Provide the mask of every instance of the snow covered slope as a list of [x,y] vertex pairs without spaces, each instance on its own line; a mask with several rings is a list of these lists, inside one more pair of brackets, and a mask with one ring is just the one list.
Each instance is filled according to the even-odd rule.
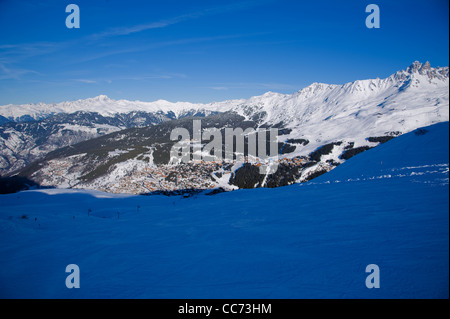
[[[449,122],[443,122],[432,126],[428,128],[420,128],[408,134],[396,138],[386,143],[350,159],[331,172],[321,176],[314,180],[314,183],[348,181],[357,181],[358,179],[379,178],[394,178],[415,177],[419,178],[423,175],[432,174],[448,173],[449,141]],[[448,177],[442,176],[441,183],[448,183]]]
[[[273,189],[240,190],[216,195],[185,198],[160,196],[129,196],[76,190],[40,190],[0,196],[0,298],[218,298],[449,298],[449,127],[448,122],[435,125],[401,136],[349,160],[330,173],[322,176],[312,182]],[[73,263],[80,267],[80,289],[65,288],[66,266]],[[366,289],[366,269],[368,264],[377,264],[380,269],[380,289]]]

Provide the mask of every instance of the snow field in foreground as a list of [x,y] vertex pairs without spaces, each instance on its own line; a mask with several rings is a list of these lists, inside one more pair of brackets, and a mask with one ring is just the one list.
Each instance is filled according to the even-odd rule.
[[[0,296],[4,298],[303,298],[449,298],[448,122],[428,127],[425,134],[409,133],[354,157],[331,172],[308,183],[272,189],[240,190],[216,195],[186,198],[158,196],[121,196],[90,191],[52,190],[23,192],[0,196]],[[380,289],[366,289],[365,266],[376,263],[380,268]],[[73,263],[80,267],[80,289],[67,289],[65,267]]]

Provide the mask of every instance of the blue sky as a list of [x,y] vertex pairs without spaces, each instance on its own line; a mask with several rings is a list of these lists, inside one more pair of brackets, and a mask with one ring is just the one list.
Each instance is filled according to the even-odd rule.
[[[0,0],[0,105],[11,103],[57,102],[92,97],[103,93],[114,99],[122,99],[150,101],[161,99],[173,101],[207,102],[238,98],[246,98],[269,91],[292,93],[314,82],[341,84],[359,79],[386,77],[398,70],[404,69],[415,60],[430,61],[432,66],[448,66],[449,52],[449,0],[407,1],[350,0],[338,1],[249,0],[205,1],[165,1],[69,0],[38,1]],[[371,3],[378,4],[381,12],[381,29],[369,29],[365,26],[366,6]],[[66,29],[66,5],[76,3],[80,9],[80,29]]]

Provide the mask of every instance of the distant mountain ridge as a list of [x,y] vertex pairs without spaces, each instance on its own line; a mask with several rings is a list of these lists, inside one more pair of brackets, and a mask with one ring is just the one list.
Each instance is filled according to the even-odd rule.
[[[319,83],[315,83],[292,94],[281,94],[270,92],[247,99],[230,100],[205,104],[185,102],[171,102],[164,100],[149,102],[121,100],[113,100],[103,94],[92,98],[48,104],[43,103],[15,105],[14,104],[0,105],[0,116],[12,121],[35,120],[40,120],[59,113],[94,112],[106,117],[138,111],[161,114],[171,114],[178,118],[194,112],[205,112],[210,111],[219,112],[234,111],[240,114],[245,114],[248,109],[247,106],[259,106],[260,110],[274,109],[278,106],[294,106],[298,109],[301,102],[307,102],[317,96],[327,95],[328,99],[324,102],[329,104],[345,100],[344,96],[363,97],[371,97],[384,91],[394,90],[403,91],[409,88],[439,88],[443,86],[448,86],[449,66],[432,68],[429,62],[423,63],[416,61],[405,70],[398,71],[389,77],[384,79],[359,80],[341,85]],[[268,122],[276,119],[268,118]]]

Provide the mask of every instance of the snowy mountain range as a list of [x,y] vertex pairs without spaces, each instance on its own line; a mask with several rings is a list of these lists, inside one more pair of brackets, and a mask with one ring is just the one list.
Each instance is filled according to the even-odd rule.
[[341,85],[315,83],[293,94],[281,94],[270,92],[248,99],[230,100],[205,104],[195,104],[187,102],[171,102],[164,100],[149,102],[121,100],[113,100],[104,95],[82,100],[48,104],[43,103],[16,105],[9,104],[0,106],[0,114],[3,122],[7,120],[18,122],[30,120],[41,120],[60,113],[72,114],[80,111],[99,114],[105,117],[113,117],[117,114],[128,114],[134,112],[139,112],[163,114],[178,118],[195,114],[197,112],[220,112],[233,111],[243,115],[252,116],[259,112],[264,112],[263,122],[274,124],[278,122],[297,124],[302,124],[311,120],[310,113],[321,113],[326,118],[341,111],[351,111],[365,109],[375,106],[391,107],[407,101],[403,93],[407,95],[421,93],[421,95],[436,95],[431,97],[425,96],[416,96],[416,98],[424,98],[423,102],[430,102],[429,97],[437,104],[448,102],[448,95],[449,67],[442,67],[432,68],[428,62],[422,64],[416,60],[411,66],[384,79],[359,80]]
[[[293,94],[280,94],[271,92],[248,99],[233,100],[203,104],[181,102],[173,103],[162,100],[151,102],[113,100],[103,95],[90,99],[52,104],[0,105],[1,122],[10,121],[0,125],[0,174],[5,175],[17,172],[34,161],[44,158],[50,151],[110,133],[116,134],[108,140],[113,144],[99,143],[104,147],[112,147],[119,136],[126,139],[129,130],[122,134],[118,131],[135,127],[142,127],[196,117],[220,116],[220,114],[234,114],[238,116],[237,122],[248,121],[255,127],[275,127],[287,130],[279,138],[282,157],[297,163],[295,172],[289,171],[289,183],[305,181],[340,164],[350,157],[398,135],[410,132],[420,127],[449,120],[449,67],[432,68],[428,62],[422,64],[416,61],[405,70],[399,71],[384,79],[361,80],[341,85],[315,83]],[[142,161],[136,158],[148,158],[146,165],[157,165],[153,159],[138,151],[136,147],[147,147],[145,152],[156,149],[155,136],[145,136],[149,131],[140,131],[145,138],[134,144],[128,143],[127,148],[111,150],[110,156],[93,165],[91,154],[87,154],[85,161],[81,160],[85,146],[79,146],[80,152],[72,152],[70,156],[78,155],[71,160],[96,170],[100,164],[111,163],[104,172],[103,181],[98,180],[82,187],[108,190],[117,189],[118,180],[142,169]],[[60,167],[63,160],[68,170],[60,173],[67,174],[73,167],[65,156],[68,152],[60,152],[60,158],[51,155],[52,165],[48,162],[40,164],[40,182],[45,181],[49,185],[72,187],[73,184],[62,183],[49,176],[42,179],[42,170],[55,171],[49,166],[56,165]],[[228,173],[228,180],[223,180],[223,167],[218,180],[214,178],[210,188],[233,184],[239,187],[237,171],[250,168],[236,164]],[[74,184],[80,184],[79,177],[90,173],[84,169],[74,176]],[[119,154],[131,154],[122,157],[124,162],[110,159]],[[261,180],[253,185],[265,186]]]

